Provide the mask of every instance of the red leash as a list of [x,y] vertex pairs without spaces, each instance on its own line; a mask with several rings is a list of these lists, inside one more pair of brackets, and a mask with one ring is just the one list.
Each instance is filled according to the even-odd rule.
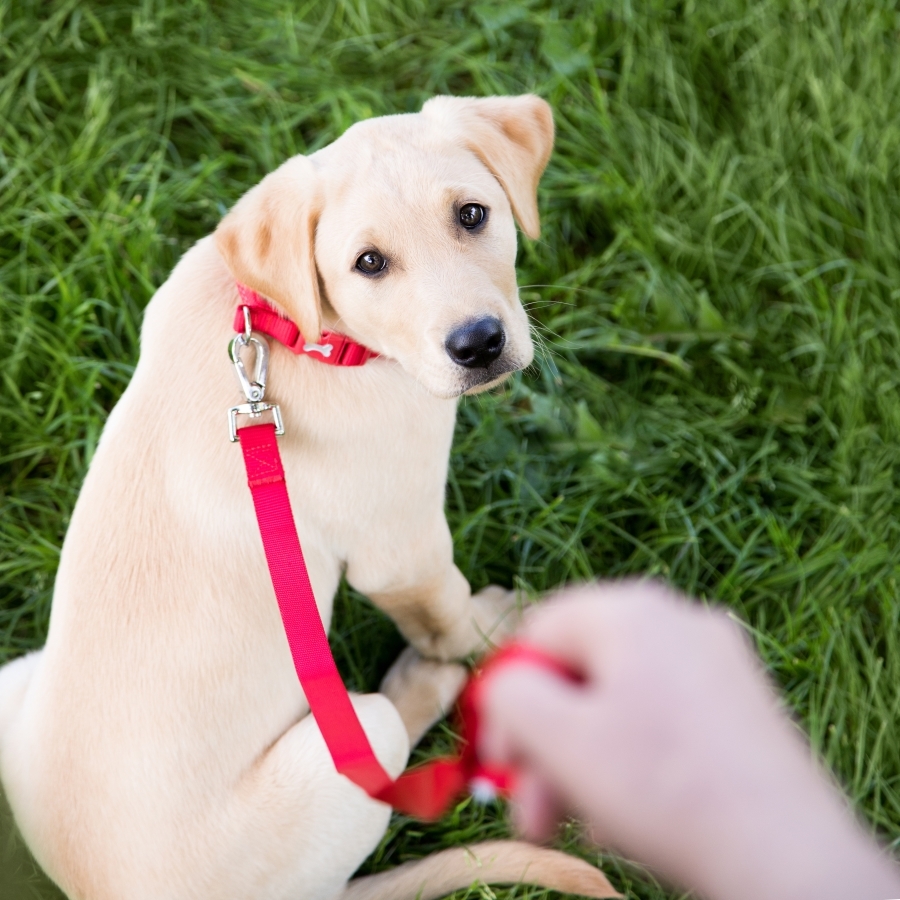
[[[499,665],[514,660],[551,667],[562,674],[571,674],[540,651],[514,644],[498,652],[472,678],[460,698],[459,709],[464,742],[459,757],[437,759],[405,772],[394,782],[377,759],[353,707],[332,656],[309,578],[293,517],[276,436],[284,432],[278,407],[263,403],[268,360],[268,345],[249,328],[252,314],[254,328],[280,340],[279,334],[288,335],[295,352],[320,352],[294,349],[305,342],[294,324],[280,316],[257,295],[239,285],[242,301],[251,296],[255,305],[239,306],[235,320],[239,333],[231,344],[230,353],[248,402],[228,410],[231,438],[240,442],[266,558],[297,676],[337,769],[374,798],[387,803],[398,810],[424,820],[436,820],[468,786],[477,799],[487,799],[510,790],[513,772],[491,768],[481,765],[476,753],[478,710],[485,677]],[[322,338],[342,350],[322,360],[334,365],[360,365],[377,354],[345,337],[331,332]],[[236,427],[237,414],[258,418],[266,411],[272,411],[276,422]],[[254,378],[251,382],[242,362],[241,349],[253,344],[256,354]]]

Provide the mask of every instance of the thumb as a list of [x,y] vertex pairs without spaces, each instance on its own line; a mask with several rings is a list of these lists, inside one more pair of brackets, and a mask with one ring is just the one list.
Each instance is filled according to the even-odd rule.
[[482,724],[479,751],[486,760],[501,763],[515,761],[531,766],[568,801],[577,803],[581,769],[589,762],[584,755],[586,725],[591,722],[592,712],[587,689],[563,677],[525,662],[513,663],[498,672],[484,685],[482,697]]

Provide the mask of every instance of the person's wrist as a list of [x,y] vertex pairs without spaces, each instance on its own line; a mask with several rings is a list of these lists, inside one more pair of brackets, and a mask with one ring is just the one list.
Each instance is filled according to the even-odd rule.
[[[701,894],[717,900],[754,900],[766,896],[789,900],[892,900],[900,895],[900,880],[895,869],[863,833],[835,792],[818,773],[807,771],[765,790],[744,791],[727,803],[734,813],[720,817],[716,830],[708,835],[707,845],[710,852],[696,870],[705,873],[695,885]],[[717,847],[718,836],[727,831],[730,839]]]

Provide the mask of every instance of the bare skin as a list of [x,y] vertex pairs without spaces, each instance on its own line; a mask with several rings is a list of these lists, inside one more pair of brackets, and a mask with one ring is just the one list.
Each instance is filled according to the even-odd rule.
[[573,589],[534,612],[520,638],[553,654],[585,676],[581,686],[522,662],[498,673],[486,688],[483,754],[494,762],[517,760],[524,771],[514,804],[519,829],[531,839],[547,839],[564,810],[583,817],[592,838],[654,868],[661,876],[716,900],[746,900],[763,897],[795,900],[883,900],[900,897],[900,872],[856,822],[845,800],[813,760],[801,733],[789,720],[737,626],[722,613],[699,606],[654,583],[633,581]]

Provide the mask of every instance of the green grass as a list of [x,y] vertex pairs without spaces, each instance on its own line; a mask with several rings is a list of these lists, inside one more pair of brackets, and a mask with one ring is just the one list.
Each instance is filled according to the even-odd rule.
[[[127,382],[136,359],[141,310],[182,252],[248,187],[287,156],[324,146],[360,117],[417,109],[429,95],[538,92],[554,106],[559,142],[541,188],[542,240],[520,244],[520,282],[543,341],[540,362],[502,393],[462,403],[447,503],[459,563],[476,587],[492,581],[541,591],[572,579],[650,571],[695,594],[727,604],[747,623],[771,672],[860,811],[887,842],[900,845],[900,492],[900,174],[900,19],[892,4],[865,0],[814,2],[588,2],[383,0],[98,3],[0,2],[0,660],[43,643],[60,542],[105,417]],[[503,811],[466,806],[428,828],[398,818],[365,869],[372,870],[457,842],[507,833]],[[372,688],[399,645],[394,628],[358,599],[345,593],[339,603],[335,646],[354,685]],[[8,896],[51,896],[11,835],[0,848]],[[635,868],[603,858],[616,884],[643,900],[672,897]],[[467,897],[539,898],[540,891],[523,889],[462,892]],[[570,827],[563,843],[595,860]],[[447,744],[447,730],[438,730],[429,746]]]

